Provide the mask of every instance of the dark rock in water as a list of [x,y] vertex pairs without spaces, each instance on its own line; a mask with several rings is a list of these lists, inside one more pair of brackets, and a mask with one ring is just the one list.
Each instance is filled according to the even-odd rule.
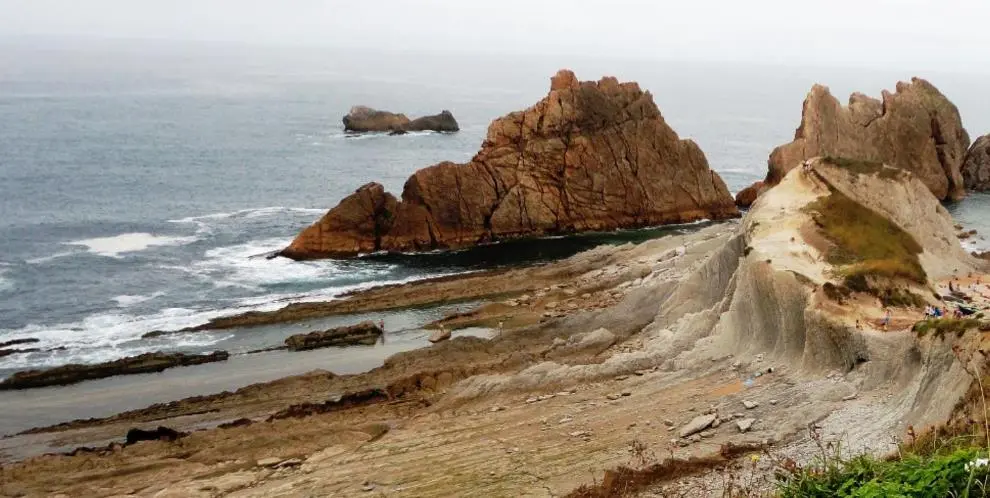
[[301,351],[328,347],[362,345],[374,345],[383,333],[382,328],[370,321],[365,321],[355,325],[331,329],[323,331],[316,331],[304,334],[299,334],[288,337],[284,342],[290,351]]
[[756,200],[764,188],[764,181],[758,181],[738,192],[735,198],[735,203],[737,207],[744,208],[750,207]]
[[363,186],[298,235],[281,254],[292,259],[347,257],[384,250],[401,252],[459,248],[517,238],[685,223],[705,219],[720,220],[740,215],[720,175],[710,169],[702,150],[694,141],[681,139],[663,118],[651,95],[634,83],[620,83],[614,76],[581,83],[571,71],[563,70],[553,77],[549,94],[531,108],[493,120],[479,152],[466,164],[444,162],[415,172],[405,183],[400,201],[376,182]]
[[0,349],[7,348],[11,346],[36,343],[40,342],[40,340],[36,338],[24,338],[22,339],[16,339],[4,342],[0,342]]
[[396,129],[389,132],[389,136],[394,136],[405,135],[409,132],[408,131],[400,129]]
[[970,148],[968,152],[962,168],[962,174],[965,185],[967,189],[978,191],[985,191],[990,190],[990,135],[986,135],[977,139]]
[[426,131],[449,132],[455,132],[459,131],[459,125],[451,112],[447,110],[443,110],[440,114],[431,116],[426,116],[418,118],[412,121],[405,126],[404,130],[409,131]]
[[16,354],[21,354],[32,353],[42,351],[38,348],[29,348],[27,349],[0,349],[0,358],[11,355]]
[[455,132],[460,130],[457,122],[450,111],[445,110],[436,115],[426,116],[411,120],[403,114],[399,114],[386,111],[382,111],[364,106],[354,106],[343,119],[346,132],[387,132],[391,135],[400,135],[410,131],[422,131]]
[[144,441],[166,441],[171,442],[179,439],[187,434],[175,430],[164,426],[160,426],[154,430],[144,430],[136,428],[132,428],[127,432],[125,446]]
[[24,389],[77,383],[87,380],[97,379],[120,375],[159,372],[169,368],[202,364],[228,360],[229,354],[225,351],[218,351],[204,355],[196,355],[181,353],[166,353],[162,352],[148,353],[93,365],[71,364],[44,370],[34,370],[18,372],[0,382],[0,390]]

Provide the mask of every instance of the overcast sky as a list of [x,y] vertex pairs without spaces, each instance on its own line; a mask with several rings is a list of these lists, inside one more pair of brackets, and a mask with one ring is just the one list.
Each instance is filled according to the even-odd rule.
[[269,0],[0,0],[0,36],[55,35],[248,42],[262,44],[296,44],[429,51],[489,52],[496,53],[618,55],[641,58],[819,64],[985,71],[990,59],[990,0],[547,0]]

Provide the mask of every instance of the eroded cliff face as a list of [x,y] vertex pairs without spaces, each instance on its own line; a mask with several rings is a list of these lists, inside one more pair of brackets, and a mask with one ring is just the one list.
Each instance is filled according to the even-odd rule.
[[814,85],[803,104],[802,119],[792,142],[775,148],[768,159],[769,170],[765,180],[767,186],[775,185],[792,169],[803,161],[817,156],[831,156],[880,162],[909,171],[923,181],[937,198],[958,200],[966,196],[961,167],[971,140],[962,125],[958,109],[934,85],[923,79],[913,78],[910,83],[898,82],[895,93],[884,91],[880,100],[858,93],[850,95],[848,106],[842,106],[825,85]]
[[302,233],[281,254],[293,258],[347,257],[370,251],[415,251],[456,248],[518,237],[649,226],[738,216],[733,200],[721,178],[711,170],[701,149],[692,140],[683,140],[665,123],[650,94],[634,83],[621,83],[609,76],[597,82],[579,82],[573,73],[564,69],[552,78],[550,94],[532,107],[493,121],[480,150],[468,164],[445,162],[417,171],[407,180],[399,203],[378,184],[366,184]]
[[966,188],[978,191],[985,191],[990,190],[990,135],[984,135],[976,140],[968,152],[967,156],[962,168],[962,174]]

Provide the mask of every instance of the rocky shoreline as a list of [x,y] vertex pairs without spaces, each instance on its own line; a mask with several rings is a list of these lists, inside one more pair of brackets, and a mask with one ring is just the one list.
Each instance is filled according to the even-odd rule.
[[[960,198],[982,169],[954,106],[929,83],[917,78],[876,100],[855,93],[845,108],[822,86],[812,88],[794,141],[773,150],[766,180],[732,198],[695,143],[679,138],[662,119],[648,92],[611,78],[582,83],[565,70],[554,77],[548,97],[529,109],[495,120],[479,153],[467,164],[442,163],[412,175],[400,201],[376,184],[365,185],[305,231],[282,253],[292,258],[345,257],[372,250],[447,249],[515,237],[710,218],[720,221],[690,232],[622,246],[603,246],[551,263],[453,276],[360,291],[333,302],[292,304],[278,310],[223,317],[177,332],[224,330],[287,323],[313,331],[285,338],[286,351],[248,355],[243,370],[253,370],[267,355],[303,358],[320,348],[377,342],[384,332],[374,321],[327,329],[312,324],[330,316],[475,302],[427,324],[451,337],[392,355],[377,367],[348,374],[321,369],[218,393],[198,395],[107,416],[83,418],[20,432],[0,441],[0,450],[30,447],[19,455],[50,452],[5,465],[0,473],[0,495],[190,496],[359,495],[449,496],[468,490],[484,496],[571,495],[582,484],[620,490],[614,470],[629,464],[629,454],[664,453],[670,462],[693,462],[693,472],[664,474],[636,484],[640,496],[703,495],[694,487],[745,456],[763,454],[797,465],[808,465],[826,443],[857,453],[881,454],[919,426],[981,431],[983,379],[990,372],[984,319],[925,319],[924,310],[963,302],[970,313],[990,313],[990,260],[962,250],[952,218],[939,200]],[[224,351],[200,357],[152,354],[91,366],[75,365],[19,374],[0,383],[30,387],[228,359]],[[775,468],[755,457],[747,467],[757,476],[772,476]],[[912,154],[900,162],[890,143]],[[750,207],[741,221],[734,204]]]
[[15,390],[72,384],[84,381],[123,375],[159,372],[171,368],[223,361],[230,357],[226,351],[217,351],[209,354],[193,355],[175,352],[168,353],[160,352],[143,354],[92,365],[76,364],[65,365],[44,370],[30,370],[18,372],[0,382],[0,390]]

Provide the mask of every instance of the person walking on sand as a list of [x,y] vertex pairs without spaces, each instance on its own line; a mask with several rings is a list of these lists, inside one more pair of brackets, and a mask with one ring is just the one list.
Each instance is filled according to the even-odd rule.
[[882,330],[887,331],[891,318],[891,313],[889,309],[884,309],[884,315],[881,321]]
[[503,332],[504,322],[505,321],[501,320],[498,323],[497,333],[497,337],[501,337]]

